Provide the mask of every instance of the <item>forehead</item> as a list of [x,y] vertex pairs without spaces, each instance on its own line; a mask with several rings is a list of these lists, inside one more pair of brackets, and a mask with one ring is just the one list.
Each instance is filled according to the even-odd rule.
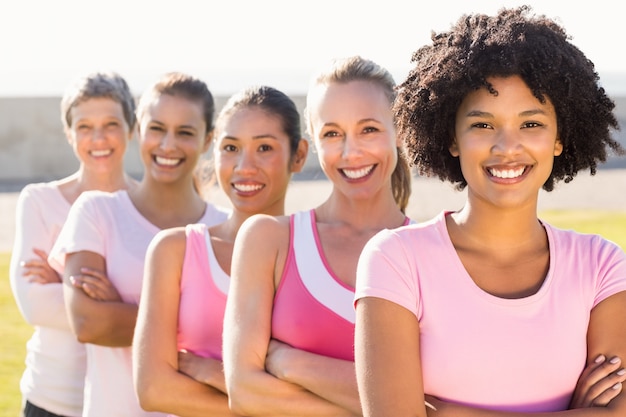
[[199,101],[189,99],[184,97],[166,94],[161,94],[153,98],[142,113],[142,118],[148,117],[149,119],[170,120],[186,120],[188,124],[200,123],[204,121],[203,106]]
[[112,115],[110,114],[121,115],[123,111],[121,103],[109,97],[94,97],[92,98],[88,98],[80,101],[74,105],[69,110],[73,116],[84,115]]
[[543,103],[536,97],[528,86],[520,76],[510,76],[508,77],[490,77],[486,79],[491,85],[495,93],[489,91],[485,86],[478,89],[467,94],[461,104],[459,111],[462,112],[476,108],[481,109],[488,108],[490,112],[504,113],[507,112],[518,112],[534,108],[538,108],[552,112],[554,112],[554,108],[550,99],[546,95]]
[[318,119],[324,123],[337,118],[351,118],[364,119],[371,118],[380,119],[386,117],[391,117],[391,104],[382,87],[372,82],[359,80],[346,83],[333,83],[316,86],[310,93],[308,102],[310,109],[311,120]]
[[216,126],[220,137],[229,136],[233,137],[244,136],[268,136],[266,135],[276,136],[284,131],[283,126],[283,121],[280,115],[266,110],[258,106],[245,106],[234,110],[224,117],[219,119]]

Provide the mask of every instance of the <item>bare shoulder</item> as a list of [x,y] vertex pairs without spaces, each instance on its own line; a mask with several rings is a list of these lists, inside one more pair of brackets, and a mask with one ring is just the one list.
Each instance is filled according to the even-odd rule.
[[238,240],[240,235],[242,239],[257,238],[261,236],[265,238],[269,238],[277,236],[282,237],[286,232],[287,236],[289,232],[289,216],[274,216],[263,214],[256,214],[247,219],[242,225],[238,233]]
[[257,214],[247,219],[242,225],[238,232],[235,243],[236,251],[246,251],[246,253],[254,253],[261,257],[266,256],[270,256],[274,257],[277,252],[280,252],[287,248],[289,243],[289,216],[274,216],[262,214]]
[[186,245],[186,236],[185,227],[173,227],[175,228],[163,229],[157,233],[152,240],[148,249],[148,254],[162,254],[168,257],[184,252]]

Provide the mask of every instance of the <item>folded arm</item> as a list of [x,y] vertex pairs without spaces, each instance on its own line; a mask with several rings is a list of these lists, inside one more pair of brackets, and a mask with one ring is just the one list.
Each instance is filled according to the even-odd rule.
[[153,240],[147,252],[143,285],[133,348],[134,384],[142,408],[148,411],[160,411],[187,417],[200,416],[235,416],[229,409],[227,397],[224,393],[224,382],[221,361],[199,357],[190,353],[179,353],[177,347],[178,314],[180,302],[180,281],[186,243],[184,228],[177,228],[160,232]]
[[67,254],[63,276],[65,300],[69,314],[71,328],[80,342],[115,347],[131,346],[137,313],[137,305],[118,301],[107,301],[97,300],[91,297],[78,285],[75,277],[80,277],[85,269],[106,273],[105,259],[101,255],[88,251],[82,251]]

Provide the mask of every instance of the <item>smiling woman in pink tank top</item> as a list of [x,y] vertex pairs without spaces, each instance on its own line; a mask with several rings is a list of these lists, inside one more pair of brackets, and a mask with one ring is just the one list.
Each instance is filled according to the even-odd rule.
[[337,61],[313,80],[307,96],[308,130],[325,174],[332,183],[331,194],[321,206],[286,217],[254,216],[243,224],[235,243],[231,287],[226,309],[224,328],[224,369],[232,410],[243,415],[337,416],[361,414],[356,385],[353,348],[355,316],[352,306],[358,257],[367,240],[380,230],[404,225],[409,221],[404,213],[410,192],[410,173],[399,149],[391,107],[395,84],[389,72],[372,61],[355,56]]
[[227,220],[211,227],[195,224],[163,231],[156,236],[148,249],[142,300],[139,309],[133,354],[135,366],[135,388],[142,407],[181,416],[225,416],[236,415],[229,410],[222,367],[222,327],[231,271],[231,258],[235,237],[242,223],[252,215],[262,213],[271,216],[283,215],[287,188],[293,173],[300,171],[306,159],[309,144],[302,138],[299,113],[294,103],[287,95],[272,87],[249,87],[231,97],[217,117],[213,155],[216,175],[220,186],[231,202],[232,212]]

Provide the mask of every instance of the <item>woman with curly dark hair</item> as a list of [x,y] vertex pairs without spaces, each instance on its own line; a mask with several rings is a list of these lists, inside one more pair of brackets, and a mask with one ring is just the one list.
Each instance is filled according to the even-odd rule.
[[[449,31],[433,35],[431,44],[418,49],[413,56],[415,66],[400,86],[395,108],[399,132],[411,160],[421,174],[433,175],[467,189],[466,203],[459,211],[445,211],[430,221],[378,233],[366,246],[359,261],[356,291],[356,372],[365,416],[545,416],[559,411],[562,416],[626,416],[626,395],[621,392],[626,373],[619,358],[626,358],[626,253],[615,244],[599,236],[560,230],[538,219],[537,205],[540,188],[551,191],[557,181],[570,182],[581,169],[593,174],[610,152],[625,152],[610,132],[618,128],[612,100],[607,96],[592,63],[572,42],[562,26],[542,15],[533,15],[529,6],[500,10],[497,15],[464,15]],[[426,400],[436,411],[425,406]]]

